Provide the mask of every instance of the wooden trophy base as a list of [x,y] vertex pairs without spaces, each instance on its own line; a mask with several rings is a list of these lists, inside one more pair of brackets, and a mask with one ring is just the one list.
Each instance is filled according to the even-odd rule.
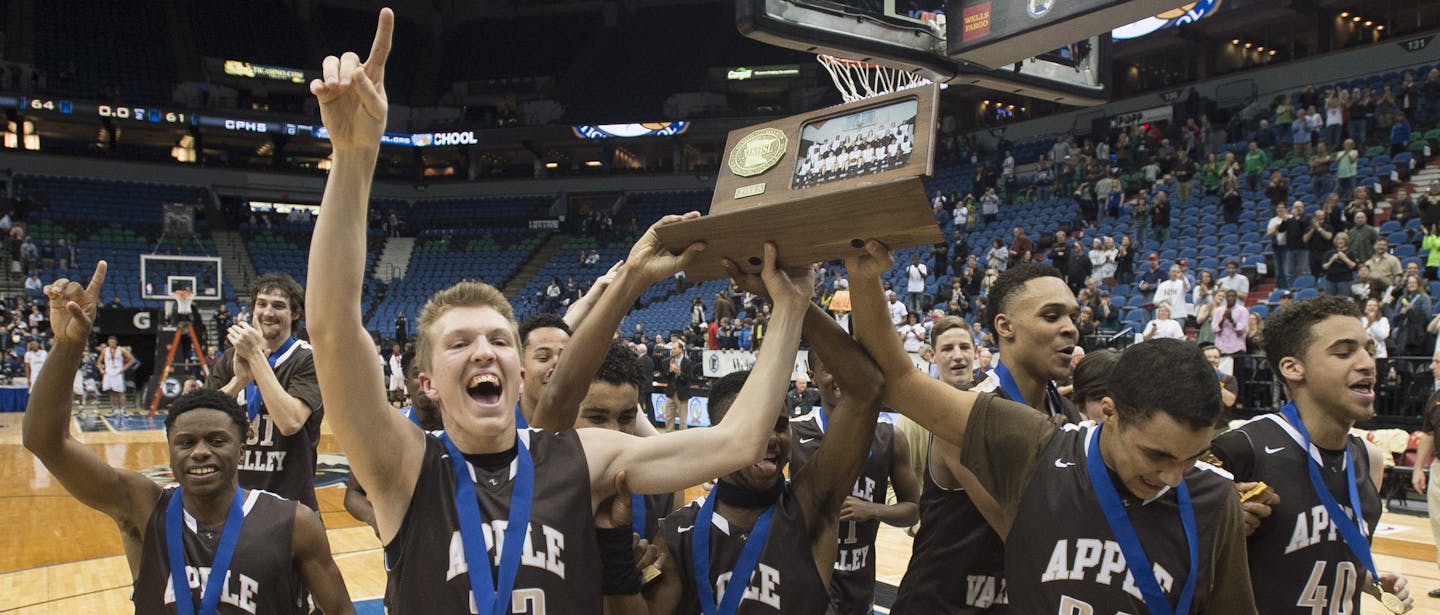
[[727,277],[721,260],[728,257],[746,272],[757,272],[761,269],[764,243],[771,240],[779,247],[780,265],[786,268],[806,267],[812,263],[863,254],[866,239],[877,239],[892,249],[933,244],[944,240],[919,177],[912,176],[881,183],[854,187],[845,191],[705,216],[700,218],[666,225],[656,229],[662,244],[673,253],[680,253],[693,242],[704,241],[709,246],[695,258],[685,270],[687,277],[694,282]]

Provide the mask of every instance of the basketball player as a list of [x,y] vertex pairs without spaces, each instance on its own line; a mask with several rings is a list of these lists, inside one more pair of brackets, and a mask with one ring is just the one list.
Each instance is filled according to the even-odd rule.
[[392,353],[387,360],[387,366],[390,372],[388,389],[392,397],[396,397],[405,391],[406,377],[403,365],[403,357],[401,345],[397,343],[392,345]]
[[[871,615],[873,611],[877,554],[876,539],[880,522],[907,528],[918,521],[919,483],[911,466],[911,454],[906,434],[883,420],[876,425],[868,456],[861,467],[859,476],[841,507],[837,549],[829,591],[831,607],[829,612],[838,615]],[[818,451],[826,435],[830,417],[836,414],[843,392],[819,353],[814,353],[810,363],[810,373],[820,394],[820,407],[804,415],[790,419],[791,437],[794,443],[789,472],[797,476]],[[895,504],[886,505],[887,490],[893,485],[896,496]],[[810,309],[829,321],[817,305]]]
[[[595,280],[583,296],[570,306],[563,318],[550,313],[538,313],[520,324],[519,331],[523,353],[523,368],[526,374],[517,416],[517,424],[523,428],[533,425],[538,428],[556,431],[570,429],[574,421],[573,412],[564,412],[559,416],[552,417],[541,414],[540,408],[559,358],[571,340],[572,332],[592,310],[623,264],[621,260]],[[583,377],[575,384],[582,395],[587,383]]]
[[525,374],[522,386],[517,423],[523,428],[533,425],[538,428],[554,430],[568,428],[569,422],[563,426],[535,422],[537,409],[540,405],[554,368],[570,340],[572,330],[564,320],[552,313],[538,313],[520,324],[519,331],[523,360],[522,366]]
[[[640,381],[646,376],[641,371],[639,362],[633,353],[620,344],[612,344],[604,355],[603,360],[578,407],[578,413],[573,423],[573,429],[593,428],[606,429],[640,437],[648,437],[658,433],[652,424],[646,429],[644,424],[648,422],[638,410]],[[637,494],[632,500],[633,529],[640,539],[653,540],[659,526],[659,521],[676,509],[677,502],[683,501],[683,490],[673,492],[641,496]]]
[[[247,424],[243,411],[230,397],[205,389],[176,398],[165,421],[171,468],[178,487],[164,489],[138,472],[109,466],[94,450],[70,437],[71,382],[85,351],[107,267],[101,260],[87,288],[62,278],[44,289],[51,306],[50,319],[56,342],[54,356],[40,375],[23,421],[24,443],[73,496],[86,505],[110,516],[118,525],[132,577],[136,613],[191,613],[200,612],[230,615],[265,613],[308,614],[307,590],[324,613],[354,614],[342,577],[331,556],[325,531],[316,512],[268,492],[237,488],[237,476]],[[177,596],[174,590],[177,579],[188,587]]]
[[[952,441],[932,440],[927,479],[935,484],[922,497],[922,521],[909,567],[896,595],[896,613],[920,612],[975,613],[1002,612],[1008,600],[1004,543],[996,528],[1003,527],[1003,513],[997,501],[982,490],[971,471],[945,460],[959,458]],[[971,389],[1025,404],[1047,414],[1078,423],[1078,416],[1059,395],[1053,380],[1069,375],[1071,352],[1078,340],[1078,332],[1072,319],[1078,312],[1074,297],[1058,272],[1047,265],[1023,264],[1009,268],[999,276],[990,291],[986,319],[999,340],[1001,360],[995,370]],[[964,377],[951,373],[948,382],[961,382]],[[952,574],[966,582],[941,581]]]
[[[246,443],[239,478],[242,487],[269,491],[319,510],[313,486],[324,407],[316,378],[312,346],[292,335],[304,316],[304,289],[285,273],[267,273],[252,282],[251,303],[253,310],[250,321],[237,321],[226,334],[230,346],[209,373],[205,386],[232,396],[242,403],[254,427]],[[351,357],[374,356],[374,344],[367,344],[364,353],[356,352]],[[378,370],[380,361],[366,360],[367,365]]]
[[38,375],[48,357],[49,351],[45,349],[41,342],[31,341],[27,345],[27,350],[24,354],[23,358],[25,373],[29,388],[33,389],[35,379]]
[[[782,474],[793,450],[791,424],[780,403],[766,409],[774,421],[766,458],[762,462],[719,477],[715,487],[705,500],[693,502],[661,521],[660,536],[676,569],[665,573],[658,582],[679,591],[664,592],[664,586],[651,590],[652,594],[668,593],[679,599],[671,605],[652,599],[650,614],[696,615],[719,605],[719,612],[750,615],[764,613],[824,613],[832,603],[827,591],[837,565],[840,516],[875,436],[882,379],[877,369],[850,337],[815,305],[805,315],[805,330],[816,360],[828,360],[827,387],[843,390],[828,416],[824,440],[802,469],[792,469],[793,480],[787,483]],[[740,412],[745,401],[734,394],[746,382],[762,376],[759,370],[729,374],[712,386],[710,408],[711,417],[723,419],[729,411]]]
[[1280,495],[1271,515],[1249,538],[1250,572],[1255,584],[1256,603],[1263,613],[1361,613],[1362,593],[1390,592],[1408,610],[1410,598],[1405,579],[1397,574],[1377,574],[1368,544],[1382,513],[1378,489],[1384,474],[1380,450],[1349,433],[1356,421],[1373,418],[1376,377],[1373,342],[1366,334],[1359,309],[1347,297],[1323,296],[1296,303],[1266,319],[1265,353],[1273,373],[1282,378],[1291,402],[1276,413],[1262,415],[1215,439],[1214,453],[1237,480],[1263,481]]
[[[389,571],[387,593],[395,612],[464,612],[472,601],[487,614],[498,599],[513,612],[593,613],[605,590],[632,593],[639,576],[602,588],[593,513],[616,492],[615,479],[622,471],[634,492],[663,494],[746,466],[764,458],[767,437],[784,393],[789,370],[773,367],[793,365],[808,296],[809,278],[776,270],[777,248],[766,246],[763,275],[776,306],[758,361],[762,369],[740,393],[735,413],[715,427],[643,438],[597,429],[554,432],[515,429],[514,412],[522,376],[517,335],[508,303],[493,286],[461,282],[433,296],[421,319],[417,341],[421,388],[440,407],[446,433],[424,434],[386,406],[376,365],[351,360],[370,345],[360,310],[366,213],[370,185],[388,110],[382,79],[393,27],[393,13],[383,9],[370,57],[363,65],[355,53],[324,59],[322,78],[311,81],[334,152],[334,166],[328,181],[312,244],[310,330],[317,347],[316,364],[335,434],[371,497]],[[663,250],[653,226],[635,245],[608,292],[634,300],[644,289],[682,269],[704,245],[694,244],[678,257]],[[657,226],[699,216],[693,213],[663,218]]]
[[114,336],[108,336],[105,348],[101,349],[96,361],[96,366],[102,377],[102,391],[108,393],[112,413],[123,413],[126,408],[125,394],[126,390],[125,373],[136,361],[128,350],[118,345],[118,339]]
[[[988,588],[985,579],[960,578],[952,571],[931,581],[934,586],[964,583],[969,594],[1006,597],[1017,613],[1114,613],[1118,612],[1255,613],[1246,566],[1241,515],[1235,488],[1229,477],[1194,461],[1204,453],[1219,409],[1218,385],[1199,350],[1178,340],[1141,343],[1122,356],[1105,403],[1106,422],[1057,427],[1061,419],[993,395],[959,390],[933,380],[913,368],[897,337],[889,332],[879,277],[893,266],[893,258],[881,243],[871,240],[864,256],[848,259],[858,338],[886,375],[886,403],[932,430],[937,439],[931,454],[947,468],[967,468],[987,494],[993,495],[1002,515],[993,523],[1005,541],[1006,587]],[[1036,319],[1075,333],[1068,317],[1074,309],[1074,300],[1048,301],[1050,277],[1039,277],[1007,299],[999,298],[994,328],[1003,337],[1036,335],[1020,329],[1005,310],[1013,301],[1017,315],[1034,310]],[[1048,341],[1038,343],[1055,364],[1068,364],[1068,356]],[[941,605],[937,612],[957,612],[957,607]],[[895,613],[924,613],[915,609],[899,610]]]

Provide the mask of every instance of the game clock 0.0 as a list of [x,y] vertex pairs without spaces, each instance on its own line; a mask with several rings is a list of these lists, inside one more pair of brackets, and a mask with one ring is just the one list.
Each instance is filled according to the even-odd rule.
[[91,116],[105,118],[156,123],[191,125],[197,121],[193,113],[166,110],[147,106],[98,104],[72,101],[67,99],[41,98],[23,98],[20,105],[22,111],[33,112],[51,112],[69,115]]

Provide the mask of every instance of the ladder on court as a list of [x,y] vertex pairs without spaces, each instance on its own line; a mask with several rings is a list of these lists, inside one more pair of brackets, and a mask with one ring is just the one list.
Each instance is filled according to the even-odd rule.
[[203,376],[208,377],[209,371],[208,363],[194,328],[190,320],[187,318],[180,321],[176,326],[173,338],[169,345],[166,359],[162,367],[159,377],[155,380],[156,384],[148,416],[152,417],[157,413],[164,391],[163,383],[172,375],[176,353],[183,343],[182,336],[188,336],[195,357],[201,369]]

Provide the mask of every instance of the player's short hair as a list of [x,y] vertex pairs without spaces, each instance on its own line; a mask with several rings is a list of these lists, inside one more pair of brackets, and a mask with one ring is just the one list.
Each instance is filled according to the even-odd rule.
[[711,425],[716,425],[723,419],[751,374],[749,370],[741,370],[726,375],[715,382],[710,389],[708,409]]
[[985,315],[985,328],[994,330],[996,318],[1001,314],[1010,311],[1012,300],[1028,281],[1039,278],[1050,277],[1064,280],[1062,274],[1054,266],[1038,263],[1024,263],[1009,267],[998,275],[989,292]]
[[593,379],[594,382],[604,382],[616,385],[627,385],[634,386],[637,391],[642,388],[643,379],[650,376],[643,374],[643,369],[636,354],[624,345],[619,343],[611,343],[603,360]]
[[1124,351],[1113,368],[1109,380],[1109,396],[1114,402],[1121,424],[1132,424],[1150,419],[1156,412],[1162,412],[1194,430],[1213,428],[1221,412],[1220,384],[1211,365],[1197,346],[1191,342],[1171,339],[1155,339],[1132,346]]
[[431,326],[449,310],[459,307],[489,307],[495,310],[506,319],[518,344],[520,340],[511,306],[500,290],[487,284],[478,282],[461,282],[438,292],[422,307],[416,338],[416,356],[422,373],[431,369],[433,336],[430,330]]
[[1285,357],[1301,357],[1309,345],[1314,341],[1312,330],[1314,325],[1332,316],[1345,316],[1359,319],[1363,317],[1360,309],[1351,298],[1331,295],[1319,295],[1310,299],[1294,302],[1284,309],[1272,313],[1264,322],[1264,332],[1262,343],[1266,358],[1274,374],[1281,378],[1279,364]]
[[1110,377],[1122,353],[1113,349],[1102,349],[1085,355],[1074,369],[1071,399],[1075,404],[1082,404],[1087,400],[1104,398],[1110,395]]
[[277,292],[285,296],[290,308],[294,322],[303,319],[304,313],[305,293],[303,287],[291,276],[282,272],[269,272],[256,278],[251,286],[250,305],[253,306],[257,304],[258,295],[262,293]]
[[941,335],[952,329],[961,329],[969,336],[971,336],[971,331],[967,322],[963,319],[957,316],[951,315],[940,317],[932,326],[929,341],[932,348],[938,347],[938,340]]
[[247,439],[250,429],[250,425],[247,413],[237,402],[235,398],[214,389],[200,388],[181,395],[173,401],[164,422],[165,428],[168,435],[180,415],[193,410],[202,409],[213,409],[227,414],[234,424],[241,440]]
[[529,343],[528,336],[533,330],[544,328],[556,328],[565,332],[567,336],[573,334],[570,328],[559,315],[549,312],[544,312],[533,315],[520,324],[518,328],[518,341],[523,349]]

